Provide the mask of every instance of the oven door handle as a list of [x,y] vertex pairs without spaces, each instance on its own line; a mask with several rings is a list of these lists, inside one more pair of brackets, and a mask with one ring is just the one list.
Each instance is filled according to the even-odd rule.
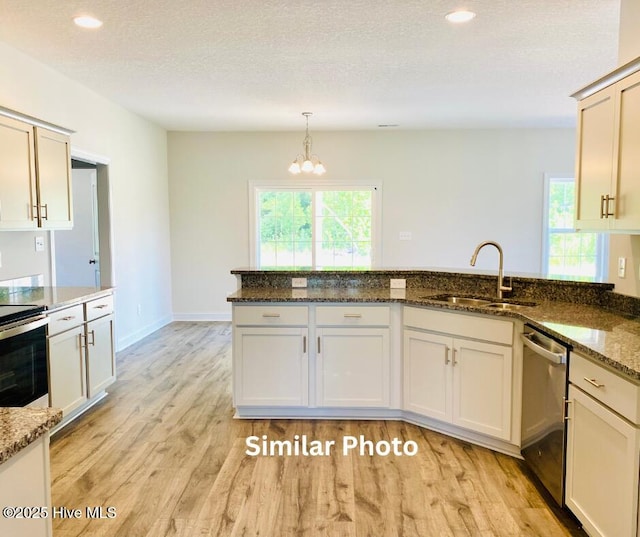
[[532,339],[534,335],[533,333],[520,333],[520,338],[525,346],[532,350],[532,351],[548,360],[554,365],[562,365],[566,363],[566,357],[565,353],[555,353],[535,343]]
[[0,330],[0,340],[1,340],[20,335],[48,324],[49,318],[43,315],[35,318],[32,318],[7,325],[6,327]]

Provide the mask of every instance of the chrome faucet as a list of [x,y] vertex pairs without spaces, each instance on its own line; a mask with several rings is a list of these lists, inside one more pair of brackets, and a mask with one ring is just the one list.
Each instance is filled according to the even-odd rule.
[[501,247],[497,242],[491,241],[486,241],[479,244],[476,248],[471,258],[470,263],[471,266],[475,266],[478,254],[481,249],[485,246],[490,245],[496,247],[499,253],[499,265],[497,289],[497,297],[502,300],[504,291],[512,291],[512,286],[505,286],[503,280],[503,251]]

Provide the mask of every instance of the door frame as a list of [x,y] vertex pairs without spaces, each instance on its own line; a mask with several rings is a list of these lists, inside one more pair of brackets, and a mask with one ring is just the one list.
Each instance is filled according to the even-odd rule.
[[[71,159],[96,165],[97,183],[98,217],[98,232],[100,248],[100,287],[115,287],[116,281],[114,267],[113,238],[113,231],[111,213],[112,202],[111,197],[111,187],[109,177],[109,166],[111,161],[109,157],[88,152],[71,146]],[[56,281],[55,252],[55,231],[49,231],[50,245],[50,257],[49,261],[51,277],[51,285],[55,287]]]

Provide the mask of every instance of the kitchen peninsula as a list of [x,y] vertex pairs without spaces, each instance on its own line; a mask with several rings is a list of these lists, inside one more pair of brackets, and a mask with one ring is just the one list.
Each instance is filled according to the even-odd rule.
[[232,271],[239,279],[239,289],[227,298],[233,305],[233,392],[237,418],[395,419],[402,420],[520,458],[522,449],[530,445],[531,429],[524,426],[522,401],[530,396],[530,385],[522,381],[527,369],[522,339],[531,328],[541,330],[571,349],[566,401],[559,409],[536,409],[540,418],[535,433],[540,438],[550,433],[549,412],[561,412],[559,424],[567,423],[566,484],[561,497],[591,535],[637,535],[640,442],[640,339],[639,300],[615,293],[611,284],[560,281],[516,276],[510,281],[511,292],[501,299],[496,296],[496,275],[438,270],[288,271],[240,269]]

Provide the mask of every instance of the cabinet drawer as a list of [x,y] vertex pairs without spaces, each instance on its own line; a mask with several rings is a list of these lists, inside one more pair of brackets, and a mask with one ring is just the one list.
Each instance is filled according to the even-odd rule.
[[108,295],[86,302],[85,305],[85,310],[86,320],[89,321],[113,313],[114,309],[113,300],[113,295]]
[[306,326],[308,323],[308,306],[291,306],[273,305],[263,304],[265,305],[245,306],[234,306],[233,311],[233,320],[236,325],[293,325]]
[[316,324],[320,326],[388,326],[390,322],[390,312],[389,307],[385,306],[318,306],[316,309]]
[[640,424],[640,409],[639,386],[615,373],[576,353],[570,354],[569,378],[570,382],[635,424]]
[[483,317],[410,307],[404,307],[404,325],[409,327],[455,335],[461,335],[466,338],[482,340],[512,345],[513,341],[513,322]]
[[65,331],[81,325],[84,321],[84,316],[82,303],[77,305],[47,313],[49,318],[48,331],[48,335],[51,336]]

